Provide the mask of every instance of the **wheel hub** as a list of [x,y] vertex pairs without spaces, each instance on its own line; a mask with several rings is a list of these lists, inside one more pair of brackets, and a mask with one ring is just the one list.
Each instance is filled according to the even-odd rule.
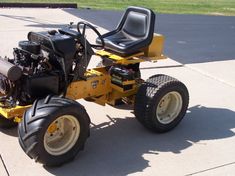
[[47,132],[51,134],[52,134],[57,130],[57,126],[56,123],[52,123],[54,124],[51,124],[48,128]]
[[159,102],[159,103],[156,110],[156,116],[159,122],[160,122],[163,124],[168,124],[172,122],[178,115],[180,112],[182,108],[182,99],[181,95],[177,92],[176,91],[172,91],[163,96]]
[[76,143],[79,137],[80,133],[80,125],[78,121],[74,116],[69,115],[65,115],[58,118],[50,124],[44,136],[44,146],[46,151],[52,155],[61,155],[65,153],[71,149]]

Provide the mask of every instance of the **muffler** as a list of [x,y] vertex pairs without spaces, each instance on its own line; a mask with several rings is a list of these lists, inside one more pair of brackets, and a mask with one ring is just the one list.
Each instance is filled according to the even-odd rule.
[[10,80],[13,81],[17,81],[22,75],[22,69],[19,67],[15,65],[14,65],[6,60],[0,57],[0,73],[5,76]]

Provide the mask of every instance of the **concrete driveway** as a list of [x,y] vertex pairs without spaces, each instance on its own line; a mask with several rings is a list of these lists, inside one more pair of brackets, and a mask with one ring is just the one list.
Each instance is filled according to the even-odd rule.
[[[231,45],[234,47],[234,26],[235,17],[225,17],[189,16],[159,15],[159,19],[165,19],[157,23],[161,33],[170,34],[166,38],[166,48],[165,53],[172,58],[156,63],[145,63],[141,65],[143,78],[147,78],[154,74],[162,73],[176,77],[187,85],[190,93],[190,103],[188,113],[178,127],[169,133],[161,134],[153,134],[141,126],[135,119],[131,109],[122,106],[118,109],[108,106],[104,107],[91,103],[80,101],[86,108],[92,120],[91,134],[84,151],[79,154],[74,161],[57,168],[48,168],[36,163],[25,155],[18,143],[17,129],[5,130],[0,130],[0,152],[3,162],[0,159],[0,176],[7,176],[3,163],[11,176],[42,176],[56,175],[60,176],[91,175],[103,176],[118,175],[158,175],[162,176],[205,175],[235,175],[235,102],[235,52]],[[64,10],[56,9],[0,9],[0,55],[12,56],[12,48],[16,46],[18,41],[26,39],[27,33],[32,30],[37,31],[58,28],[63,26],[71,21],[77,22],[81,20],[88,20],[94,23],[103,34],[109,28],[103,23],[105,17],[105,23],[114,25],[117,19],[106,14],[106,12],[68,9]],[[220,35],[215,34],[214,40],[216,47],[220,48],[218,56],[214,51],[209,38],[206,44],[207,38],[199,37],[193,32],[202,33],[215,30],[226,22],[228,29],[224,26],[227,34],[221,33],[229,39],[229,46],[216,42]],[[199,47],[201,38],[201,45],[205,46],[201,56],[189,55],[189,51],[201,52],[187,47],[196,41]],[[181,23],[187,23],[184,18],[190,21],[198,21],[190,29],[183,40],[178,34],[187,31]],[[96,66],[98,59],[94,58],[90,66]],[[211,29],[206,26],[211,24],[210,18],[214,19]],[[182,55],[173,55],[178,50]],[[200,58],[205,56],[209,58],[205,61]],[[207,52],[211,52],[211,57],[208,57]],[[175,48],[181,44],[183,48]],[[193,31],[194,26],[197,31]]]

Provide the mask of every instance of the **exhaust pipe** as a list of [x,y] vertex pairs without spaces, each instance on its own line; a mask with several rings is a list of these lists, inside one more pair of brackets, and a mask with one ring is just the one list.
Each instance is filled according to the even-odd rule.
[[14,65],[6,60],[0,57],[0,73],[7,77],[9,80],[13,81],[17,81],[22,75],[22,69],[19,67],[15,65]]

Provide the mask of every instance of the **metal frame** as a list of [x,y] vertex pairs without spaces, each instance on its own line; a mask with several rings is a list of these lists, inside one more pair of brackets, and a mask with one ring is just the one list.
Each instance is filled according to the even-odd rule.
[[[111,83],[111,77],[105,67],[96,68],[92,69],[86,71],[84,77],[87,79],[72,82],[67,88],[66,96],[64,97],[75,100],[83,98],[83,99],[97,103],[101,105],[105,105],[107,103],[114,105],[115,100],[122,98],[127,97],[129,102],[134,102],[135,95],[141,82],[133,81],[126,81],[121,84],[126,85],[132,85],[132,89],[126,91],[119,87]],[[163,55],[164,36],[160,34],[154,34],[153,40],[150,45],[141,52],[127,57],[123,57],[107,51],[105,50],[100,50],[96,52],[96,55],[108,58],[114,64],[126,65],[139,63],[149,61],[155,62],[162,59],[166,59],[166,56]],[[26,106],[17,106],[13,108],[0,108],[0,114],[8,119],[14,119],[15,122],[20,122],[24,112],[27,109],[32,106],[30,105]]]

